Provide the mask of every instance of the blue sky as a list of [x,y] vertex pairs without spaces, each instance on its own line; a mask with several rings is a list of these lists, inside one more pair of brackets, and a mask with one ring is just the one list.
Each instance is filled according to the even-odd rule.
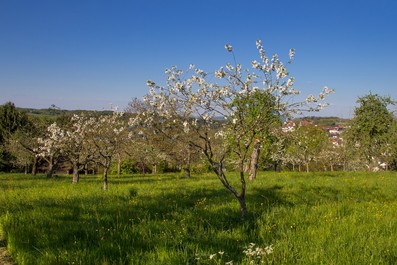
[[146,80],[150,79],[159,83],[164,83],[164,69],[176,65],[181,68],[186,68],[192,63],[207,71],[215,70],[233,59],[223,48],[226,43],[233,45],[237,61],[248,67],[251,60],[258,58],[254,40],[261,39],[268,54],[277,53],[286,60],[289,48],[296,48],[296,58],[289,70],[296,80],[296,87],[303,95],[315,93],[326,85],[337,90],[328,100],[332,105],[320,115],[346,117],[352,116],[357,97],[366,95],[370,92],[390,96],[397,100],[396,64],[397,32],[397,1],[391,0],[363,1],[308,1],[265,1],[206,1],[143,1],[29,0],[0,0],[0,105],[11,100],[17,107],[47,108],[53,104],[63,109],[109,109],[111,104],[123,109],[133,97],[141,97],[147,93]]

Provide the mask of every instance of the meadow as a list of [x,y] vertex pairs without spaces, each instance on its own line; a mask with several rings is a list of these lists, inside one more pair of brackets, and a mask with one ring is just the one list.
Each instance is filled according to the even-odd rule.
[[60,176],[50,179],[45,177],[13,174],[0,174],[0,233],[7,241],[9,252],[18,264],[220,264],[397,264],[397,176],[396,172],[368,173],[343,172],[327,173],[285,173],[261,172],[255,181],[249,183],[247,196],[248,216],[246,220],[240,220],[238,202],[211,173],[185,178],[177,174],[151,175],[110,176],[108,192],[103,191],[100,176],[83,176],[77,185],[71,185],[71,176]]

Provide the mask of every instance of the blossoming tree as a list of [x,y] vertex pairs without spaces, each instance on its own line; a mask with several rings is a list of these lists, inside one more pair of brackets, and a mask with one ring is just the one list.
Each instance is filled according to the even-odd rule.
[[43,158],[48,164],[47,173],[47,177],[52,177],[55,168],[62,159],[63,158],[62,154],[63,150],[63,141],[65,134],[64,130],[62,130],[55,122],[48,126],[44,137],[37,138],[38,146],[35,150],[37,156]]
[[113,111],[113,115],[108,115],[97,117],[93,122],[91,128],[90,126],[89,140],[95,150],[94,161],[101,166],[102,166],[104,171],[103,176],[103,189],[108,191],[108,173],[113,161],[114,161],[115,156],[121,155],[123,148],[129,138],[128,131],[126,126],[126,122],[123,118],[123,112]]
[[94,160],[95,156],[95,147],[92,143],[90,137],[92,136],[91,129],[95,126],[96,120],[92,117],[84,115],[80,115],[74,114],[70,119],[71,125],[64,132],[64,137],[62,140],[63,154],[67,160],[71,163],[73,170],[73,176],[72,183],[75,184],[79,181],[79,171],[83,169],[88,163]]
[[[193,137],[180,137],[180,139],[200,150],[204,154],[212,169],[225,188],[231,192],[239,202],[241,217],[245,217],[247,212],[246,201],[246,170],[247,168],[251,179],[255,179],[261,143],[269,134],[273,125],[280,122],[281,117],[289,118],[292,114],[304,111],[318,111],[328,104],[323,102],[326,95],[332,92],[326,86],[318,96],[309,95],[305,100],[293,103],[292,98],[300,93],[294,87],[294,78],[290,77],[285,65],[275,53],[271,58],[267,56],[261,41],[257,41],[256,46],[259,52],[260,61],[253,60],[251,69],[244,69],[234,59],[234,64],[229,63],[212,73],[208,73],[191,65],[186,72],[174,67],[165,71],[167,78],[165,85],[161,86],[151,81],[147,82],[151,92],[143,99],[149,107],[131,120],[131,124],[141,123],[170,137],[176,137],[166,133],[169,127]],[[225,170],[226,164],[233,164],[239,173],[240,184],[238,189],[230,183]],[[225,45],[226,50],[234,56],[232,45]],[[292,61],[295,51],[290,49],[288,64]]]

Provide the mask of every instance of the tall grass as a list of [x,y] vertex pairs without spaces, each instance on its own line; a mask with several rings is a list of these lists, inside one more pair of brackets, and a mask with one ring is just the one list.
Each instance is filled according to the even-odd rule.
[[[236,264],[258,263],[273,264],[397,264],[397,258],[397,189],[395,173],[379,173],[375,174],[361,173],[262,173],[248,187],[247,201],[249,214],[247,220],[240,221],[238,203],[229,192],[224,189],[214,176],[202,175],[188,179],[175,175],[111,177],[109,191],[103,192],[100,180],[92,176],[83,176],[79,184],[72,186],[70,177],[65,176],[52,179],[19,175],[0,175],[0,231],[7,240],[9,251],[18,264],[222,264],[232,261]],[[273,252],[265,254],[258,251],[271,245]],[[255,243],[251,250],[256,253],[246,251],[250,243]]]

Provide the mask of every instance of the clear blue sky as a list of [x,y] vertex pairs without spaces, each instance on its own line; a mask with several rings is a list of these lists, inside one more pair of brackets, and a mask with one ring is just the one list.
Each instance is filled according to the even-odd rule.
[[287,58],[289,48],[296,48],[296,58],[289,72],[296,78],[296,87],[304,94],[314,93],[326,85],[337,90],[328,100],[333,104],[322,114],[348,117],[352,115],[356,99],[371,92],[397,99],[397,51],[397,0],[357,1],[322,1],[318,0],[308,1],[248,1],[208,1],[152,1],[146,0],[136,1],[34,0],[0,0],[0,105],[11,100],[17,107],[47,108],[53,104],[63,109],[109,109],[111,104],[124,108],[132,97],[141,97],[147,93],[146,80],[150,79],[159,83],[164,83],[164,69],[173,65],[186,69],[191,62],[206,71],[215,70],[233,59],[223,48],[226,43],[233,45],[238,62],[249,67],[249,61],[258,58],[254,40],[261,39],[268,53],[277,53],[283,58]]

